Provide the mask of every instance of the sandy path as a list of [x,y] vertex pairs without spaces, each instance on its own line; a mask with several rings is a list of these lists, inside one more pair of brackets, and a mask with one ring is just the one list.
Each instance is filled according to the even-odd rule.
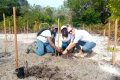
[[[35,40],[35,34],[23,35],[25,34],[18,34],[18,40],[19,56],[19,60],[20,66],[25,66],[25,62],[27,59],[28,63],[28,67],[30,68],[34,66],[39,66],[46,65],[51,69],[56,67],[56,66],[60,69],[59,72],[54,75],[53,76],[52,78],[44,77],[40,78],[35,76],[30,76],[22,80],[120,80],[120,59],[120,49],[118,45],[118,51],[116,52],[117,58],[117,64],[116,66],[112,66],[110,61],[112,54],[106,50],[107,43],[106,42],[103,46],[102,43],[102,37],[98,35],[94,35],[94,37],[97,43],[97,45],[94,50],[97,54],[94,57],[90,58],[82,58],[78,59],[74,58],[69,58],[65,59],[62,57],[60,57],[52,56],[48,54],[41,57],[42,56],[37,56],[37,55],[32,53],[27,55],[26,56],[25,51],[27,47],[27,46]],[[12,39],[14,38],[9,37],[8,52],[12,55],[10,56],[5,56],[0,58],[0,80],[21,80],[17,78],[15,74],[13,74],[13,73],[15,69],[15,54],[14,45]],[[0,38],[0,44],[3,45],[3,37],[4,37],[1,33]],[[0,53],[1,55],[4,51],[4,50],[3,46],[0,46]],[[50,71],[46,71],[47,74]],[[107,38],[104,39],[107,41]],[[36,69],[37,70],[40,68]]]

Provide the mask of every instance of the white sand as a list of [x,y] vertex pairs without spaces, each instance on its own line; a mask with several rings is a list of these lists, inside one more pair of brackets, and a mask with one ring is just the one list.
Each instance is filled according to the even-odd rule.
[[[18,42],[19,56],[19,60],[20,66],[24,65],[25,60],[28,60],[29,64],[29,67],[35,65],[41,65],[41,63],[46,63],[44,64],[52,65],[56,66],[56,65],[60,67],[62,71],[62,73],[71,74],[74,78],[74,80],[114,80],[111,78],[115,76],[120,77],[120,46],[117,47],[118,51],[116,53],[116,60],[117,65],[114,66],[112,65],[111,64],[112,53],[108,51],[107,50],[107,37],[105,37],[105,42],[103,45],[103,37],[98,35],[99,34],[93,35],[95,39],[97,44],[94,50],[97,54],[91,58],[75,59],[64,59],[60,57],[54,57],[48,56],[46,55],[41,57],[34,54],[30,54],[30,55],[26,57],[25,52],[26,49],[28,45],[34,41],[36,37],[36,34],[34,33],[30,33],[32,34],[18,34],[17,38]],[[12,42],[11,41],[15,40],[14,39],[13,35],[8,35],[8,38],[7,38],[9,42],[8,46],[8,50],[11,54],[11,56],[7,57],[0,58],[0,80],[15,80],[17,79],[16,75],[13,74],[13,72],[15,69],[15,56],[14,43]],[[0,34],[0,44],[3,45],[4,34]],[[40,80],[33,77],[29,77],[28,80]],[[1,47],[0,48],[0,52],[4,52],[3,46]],[[26,80],[25,78],[24,80]]]

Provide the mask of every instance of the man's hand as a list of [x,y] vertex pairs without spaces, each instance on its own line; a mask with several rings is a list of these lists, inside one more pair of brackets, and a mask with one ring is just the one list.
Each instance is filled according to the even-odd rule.
[[65,50],[64,49],[63,54],[67,54],[68,52],[69,51]]
[[57,55],[62,55],[62,51],[61,48],[57,47],[56,50],[58,53]]
[[62,53],[62,52],[61,48],[57,47],[56,50],[58,53]]
[[72,41],[63,52],[63,54],[65,54],[69,53],[70,50],[75,47],[76,43],[72,43]]

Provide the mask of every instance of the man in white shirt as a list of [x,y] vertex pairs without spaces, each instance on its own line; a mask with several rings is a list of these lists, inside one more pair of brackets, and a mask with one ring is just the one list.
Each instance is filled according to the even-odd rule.
[[65,50],[74,37],[73,35],[69,34],[67,30],[67,25],[66,27],[65,25],[61,27],[62,40],[62,47],[61,45],[62,50]]
[[[48,29],[44,29],[37,34],[37,40],[35,41],[35,45],[34,49],[33,49],[36,54],[40,56],[44,55],[46,53],[51,53],[53,56],[55,54],[55,50],[59,53],[61,53],[61,49],[58,47],[56,47],[53,39],[54,38],[57,31],[56,29],[57,27],[53,28],[51,29],[53,30]],[[26,53],[29,53],[30,49],[26,51],[28,52]]]
[[74,47],[78,48],[76,49],[80,51],[78,53],[73,56],[78,57],[84,57],[83,54],[84,53],[89,53],[86,55],[91,55],[93,51],[92,50],[96,45],[96,44],[93,39],[93,38],[87,31],[83,30],[78,30],[74,28],[69,26],[70,27],[67,27],[68,32],[71,33],[74,37],[74,39],[63,52],[63,54],[67,54],[69,50],[70,50]]

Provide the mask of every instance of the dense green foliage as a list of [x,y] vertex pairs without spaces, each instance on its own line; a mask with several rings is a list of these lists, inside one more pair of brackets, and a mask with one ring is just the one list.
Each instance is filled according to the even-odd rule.
[[16,9],[17,14],[16,12],[17,18],[17,27],[18,31],[24,31],[22,30],[26,29],[27,25],[27,21],[28,23],[30,32],[31,30],[33,31],[37,31],[40,26],[42,23],[46,23],[50,25],[51,26],[53,24],[57,24],[57,20],[59,17],[60,21],[60,25],[62,25],[69,22],[68,17],[69,19],[69,15],[65,14],[68,13],[68,10],[62,7],[58,9],[56,9],[52,7],[41,7],[40,5],[36,5],[30,6],[28,2],[26,1],[28,0],[3,0],[3,1],[1,0],[0,3],[0,30],[4,29],[3,28],[3,13],[5,13],[6,17],[6,26],[8,31],[9,26],[9,22],[12,28],[13,24],[13,19],[12,15],[13,13],[12,7],[15,6],[17,10]]
[[108,0],[108,5],[106,6],[110,9],[112,16],[111,14],[111,19],[114,19],[112,20],[119,18],[120,18],[120,0]]
[[22,7],[27,6],[25,7],[29,6],[27,1],[25,0],[0,0],[0,21],[3,20],[2,14],[4,13],[8,16],[11,16],[13,13],[12,9],[14,5],[17,9],[16,12],[18,13],[16,13],[18,17],[19,16],[22,14],[20,11],[22,8]]
[[[17,10],[16,9],[17,21],[17,27],[18,31],[24,31],[22,30],[26,29],[27,25],[29,26],[29,31],[37,31],[41,26],[45,26],[46,24],[50,26],[53,24],[59,24],[57,23],[58,17],[60,20],[60,26],[64,25],[65,24],[72,24],[76,27],[78,27],[82,25],[82,24],[91,25],[100,24],[107,20],[112,20],[120,17],[120,4],[119,6],[120,0],[65,0],[64,5],[57,9],[52,7],[41,7],[40,5],[36,5],[30,6],[27,0],[0,0],[0,30],[3,30],[3,13],[5,13],[6,17],[6,22],[7,32],[9,28],[9,24],[12,28],[13,26],[13,20],[12,13],[13,15],[12,7],[15,6]],[[111,14],[110,19],[108,15],[109,14],[105,14],[104,10],[108,9]],[[101,18],[101,13],[103,13],[103,15]],[[104,20],[103,21],[103,22],[100,21]]]
[[70,9],[72,12],[72,19],[73,25],[78,26],[82,23],[89,25],[90,24],[96,24],[101,23],[100,16],[101,13],[106,6],[106,4],[104,0],[68,0],[65,2],[65,6],[69,8],[70,8]]

